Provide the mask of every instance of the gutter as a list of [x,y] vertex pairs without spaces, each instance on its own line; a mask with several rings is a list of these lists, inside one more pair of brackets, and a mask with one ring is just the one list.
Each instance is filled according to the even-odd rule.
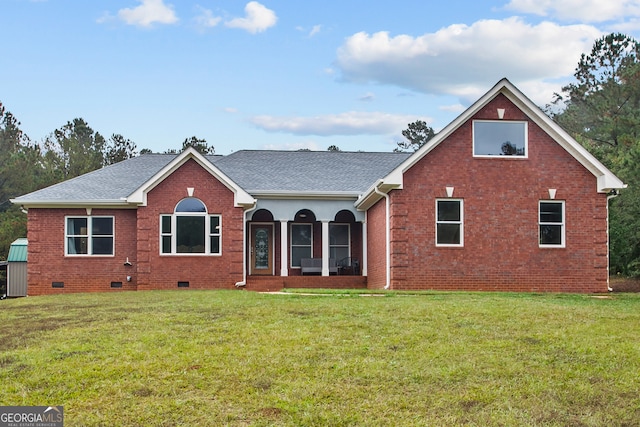
[[247,222],[247,214],[253,211],[257,208],[257,202],[252,207],[244,211],[243,216],[243,281],[235,283],[235,287],[238,288],[245,287],[247,283]]
[[377,184],[373,189],[375,193],[385,198],[385,236],[386,258],[386,283],[384,289],[386,290],[390,289],[391,282],[390,278],[391,273],[390,266],[391,259],[390,240],[390,198],[388,194],[383,192],[379,190]]
[[[614,189],[611,194],[607,195],[607,205],[606,203],[607,211],[607,288],[608,292],[612,292],[614,290],[610,286],[609,278],[610,274],[610,248],[609,225],[609,201],[619,195],[618,191]],[[625,187],[626,189],[626,184]]]

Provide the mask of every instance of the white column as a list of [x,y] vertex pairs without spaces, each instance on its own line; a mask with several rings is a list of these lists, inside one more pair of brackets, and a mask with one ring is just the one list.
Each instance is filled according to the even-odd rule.
[[280,255],[281,261],[280,276],[288,276],[288,246],[288,220],[280,220],[280,225],[281,231],[280,235],[281,257]]
[[361,273],[363,276],[367,276],[368,255],[367,238],[367,225],[366,216],[368,210],[365,214],[365,219],[362,223],[362,258]]
[[322,220],[322,276],[329,276],[329,221],[325,220]]

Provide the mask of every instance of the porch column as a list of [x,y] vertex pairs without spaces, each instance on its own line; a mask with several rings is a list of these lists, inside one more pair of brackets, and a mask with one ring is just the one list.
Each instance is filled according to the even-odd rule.
[[361,222],[362,230],[362,259],[361,272],[362,276],[367,276],[368,253],[367,238],[367,224],[366,220]]
[[280,227],[281,231],[280,235],[281,257],[280,255],[281,261],[280,276],[288,276],[288,259],[287,255],[288,253],[288,220],[280,220]]
[[329,220],[322,220],[322,276],[329,276]]

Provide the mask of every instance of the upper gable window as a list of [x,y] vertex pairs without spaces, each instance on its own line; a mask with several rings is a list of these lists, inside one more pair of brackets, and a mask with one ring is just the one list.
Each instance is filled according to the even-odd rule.
[[503,157],[524,158],[528,157],[527,122],[521,121],[491,121],[475,120],[473,123],[473,153],[474,157]]

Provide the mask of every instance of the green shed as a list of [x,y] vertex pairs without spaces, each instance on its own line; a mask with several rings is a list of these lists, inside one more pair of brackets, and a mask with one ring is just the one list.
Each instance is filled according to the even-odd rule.
[[10,247],[7,259],[7,297],[19,297],[27,295],[27,247],[28,243],[26,238],[19,238],[12,243]]

